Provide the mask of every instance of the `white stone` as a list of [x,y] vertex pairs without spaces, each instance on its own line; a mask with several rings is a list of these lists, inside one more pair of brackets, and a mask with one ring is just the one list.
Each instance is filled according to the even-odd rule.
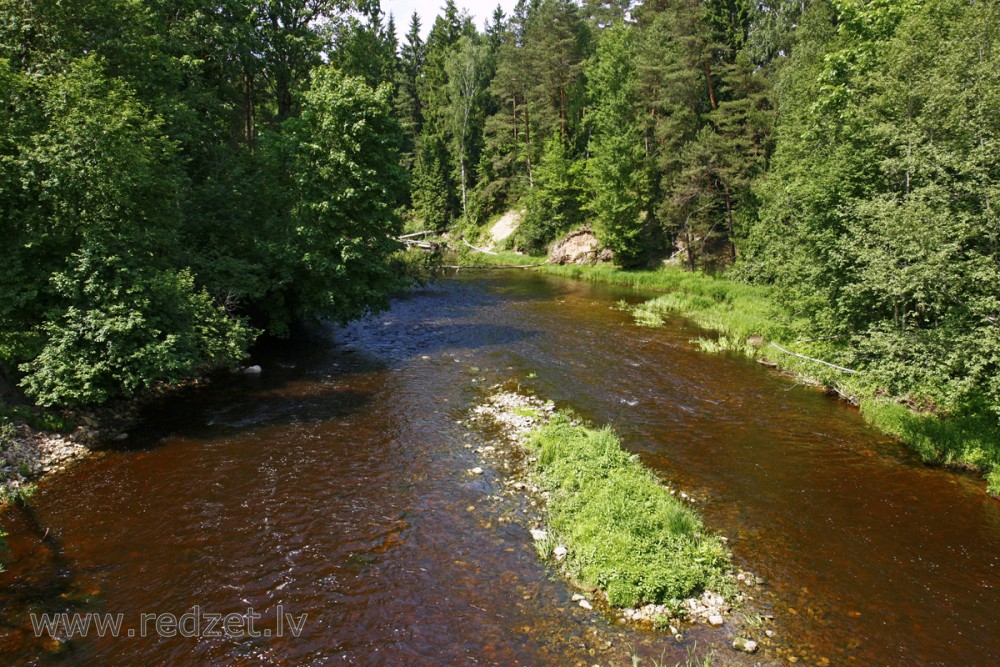
[[587,610],[592,610],[592,606],[590,602],[585,599],[578,601],[579,606]]
[[713,626],[720,626],[724,624],[724,619],[720,614],[714,614],[710,616],[709,615],[708,620],[709,624]]
[[546,539],[548,536],[547,531],[539,529],[531,529],[530,533],[534,541],[540,541]]
[[243,373],[249,375],[256,375],[262,373],[262,369],[260,365],[253,365],[247,367],[243,369]]
[[485,472],[484,471],[481,467],[474,467],[470,472],[475,475],[481,475]]
[[751,654],[756,652],[758,649],[758,642],[740,637],[737,637],[733,642],[732,647],[736,650]]

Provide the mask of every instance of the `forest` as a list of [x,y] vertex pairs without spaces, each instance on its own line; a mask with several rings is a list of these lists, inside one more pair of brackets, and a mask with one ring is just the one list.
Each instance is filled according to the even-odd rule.
[[451,0],[446,1],[424,41],[416,13],[398,44],[395,21],[376,2],[136,0],[61,2],[4,0],[0,9],[0,215],[3,239],[0,370],[42,405],[93,403],[237,362],[261,332],[283,337],[302,319],[346,320],[379,306],[400,284],[395,237],[405,230],[432,230],[470,239],[509,209],[525,211],[508,249],[538,254],[565,232],[590,227],[623,268],[653,267],[664,261],[772,288],[813,340],[832,341],[838,363],[865,371],[879,389],[919,408],[995,421],[1000,415],[1000,231],[995,202],[1000,192],[1000,17],[995,2],[959,0],[816,0],[810,1],[682,0],[614,1],[520,0],[509,16],[498,7],[482,30]]
[[820,341],[829,360],[863,373],[869,394],[894,396],[918,411],[962,417],[963,440],[985,446],[1000,417],[1000,224],[995,205],[1000,187],[1000,15],[994,2],[873,0],[753,3],[740,0],[652,0],[635,4],[544,0],[518,3],[510,17],[497,10],[482,34],[449,2],[422,43],[416,16],[400,52],[396,108],[406,134],[404,161],[411,174],[409,218],[415,228],[447,229],[472,235],[508,208],[522,209],[525,216],[508,249],[540,254],[559,236],[582,227],[591,228],[622,268],[651,268],[663,261],[765,287],[788,311],[801,342]]
[[4,0],[0,5],[0,219],[4,261],[0,271],[0,373],[41,405],[94,404],[163,384],[179,383],[215,368],[238,365],[258,334],[285,336],[300,322],[320,318],[343,322],[379,305],[400,282],[392,261],[401,222],[397,210],[406,182],[399,158],[403,134],[393,116],[392,85],[371,86],[349,66],[349,48],[336,51],[346,62],[340,68],[327,57],[331,43],[364,37],[344,4],[326,1],[275,2],[92,0],[74,2]]
[[[996,0],[513,0],[484,17],[445,0],[435,16],[393,16],[388,0],[0,0],[0,654],[8,664],[269,664],[808,665],[1000,665],[1000,470],[1000,2]],[[203,619],[248,619],[248,629],[213,635]],[[574,237],[593,245],[581,254],[560,253]]]

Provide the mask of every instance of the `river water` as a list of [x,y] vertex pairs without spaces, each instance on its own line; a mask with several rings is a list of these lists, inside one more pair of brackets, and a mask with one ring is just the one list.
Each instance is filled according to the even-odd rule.
[[[636,327],[615,305],[619,299],[639,300],[635,293],[529,274],[505,273],[455,276],[396,300],[388,312],[330,332],[327,341],[261,352],[262,376],[229,378],[178,394],[150,409],[126,443],[43,483],[28,509],[10,508],[1,519],[11,548],[0,582],[0,664],[237,665],[389,664],[394,665],[630,665],[631,652],[672,665],[715,645],[717,666],[742,660],[726,645],[729,629],[690,628],[682,645],[665,635],[636,631],[574,605],[571,589],[540,565],[524,526],[505,522],[487,498],[502,483],[495,472],[470,477],[476,435],[463,423],[486,385],[512,380],[599,423],[611,423],[648,466],[695,497],[708,525],[728,537],[737,563],[768,580],[754,610],[774,616],[775,645],[742,664],[975,665],[1000,665],[1000,506],[972,476],[924,467],[906,450],[866,426],[854,409],[746,360],[700,353],[688,341],[702,332],[679,318],[658,329]],[[183,614],[197,605],[202,613],[259,613],[262,637],[156,637],[153,624],[141,630],[141,614]],[[122,636],[55,641],[34,636],[29,614],[66,611],[123,614]],[[306,616],[300,637],[276,633],[278,612]]]

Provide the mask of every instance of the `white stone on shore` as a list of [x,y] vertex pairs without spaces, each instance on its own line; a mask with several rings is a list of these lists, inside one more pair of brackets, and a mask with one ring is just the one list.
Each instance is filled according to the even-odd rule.
[[715,626],[720,626],[724,624],[724,619],[721,615],[717,614],[713,614],[708,617],[708,621],[710,625]]
[[592,606],[590,602],[585,599],[578,601],[579,606],[587,610],[592,610]]
[[547,539],[548,535],[547,531],[539,529],[531,529],[530,533],[534,541],[539,541]]

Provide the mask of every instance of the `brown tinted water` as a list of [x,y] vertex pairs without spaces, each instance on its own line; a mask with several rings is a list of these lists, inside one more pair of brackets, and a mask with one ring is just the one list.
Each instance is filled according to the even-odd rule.
[[[688,341],[700,332],[679,319],[658,330],[635,327],[614,305],[624,292],[538,276],[506,274],[452,278],[396,301],[389,312],[330,333],[330,342],[262,354],[263,376],[234,378],[183,393],[153,408],[123,448],[84,462],[43,483],[29,510],[9,509],[1,520],[11,546],[8,571],[0,576],[0,664],[230,665],[393,664],[629,664],[631,650],[675,664],[694,646],[725,642],[726,630],[692,630],[681,647],[665,636],[629,630],[571,603],[572,591],[539,564],[524,526],[500,523],[486,496],[498,487],[495,475],[468,476],[476,462],[463,421],[484,385],[513,378],[594,420],[612,423],[648,465],[697,497],[708,525],[728,536],[738,564],[766,577],[763,613],[772,613],[782,652],[756,658],[765,661],[795,657],[799,664],[911,665],[1000,665],[1000,507],[974,478],[922,466],[902,448],[866,427],[855,410],[747,361],[697,352]],[[217,638],[87,638],[59,644],[33,637],[30,612],[95,611],[124,614],[124,630],[138,628],[140,613],[183,613],[195,605],[210,613],[245,612],[248,606],[264,616],[257,628],[273,628],[276,610],[308,615],[301,637]],[[736,654],[722,646],[715,664],[731,664]]]

